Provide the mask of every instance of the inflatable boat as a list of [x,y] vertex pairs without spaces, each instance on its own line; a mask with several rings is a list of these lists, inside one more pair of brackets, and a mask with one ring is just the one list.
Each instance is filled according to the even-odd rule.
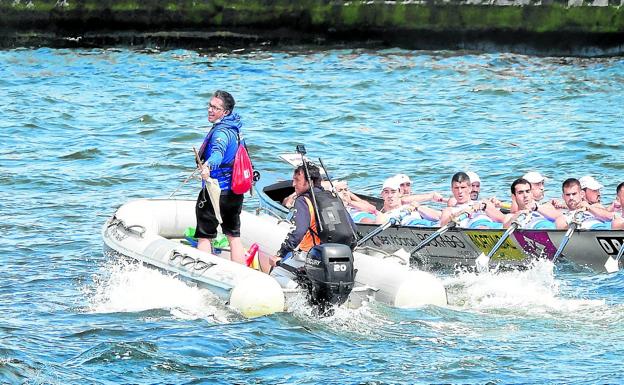
[[[276,269],[270,275],[230,261],[228,250],[224,249],[219,255],[201,251],[193,247],[183,235],[189,227],[195,227],[195,201],[179,199],[143,199],[131,201],[121,206],[103,225],[102,232],[105,253],[129,258],[179,276],[213,292],[246,317],[255,317],[288,310],[289,299],[294,296],[316,294],[321,291],[314,279],[307,286],[303,278],[312,277],[324,268],[325,273],[334,276],[352,266],[351,283],[345,278],[335,284],[347,296],[336,303],[346,302],[343,306],[359,306],[363,300],[373,299],[394,307],[413,308],[428,305],[446,306],[447,301],[445,289],[441,281],[430,273],[411,269],[395,257],[387,254],[385,259],[356,251],[346,257],[340,247],[320,247],[287,272]],[[290,222],[271,215],[244,211],[241,215],[241,239],[246,249],[256,242],[260,254],[274,256],[291,228]]]

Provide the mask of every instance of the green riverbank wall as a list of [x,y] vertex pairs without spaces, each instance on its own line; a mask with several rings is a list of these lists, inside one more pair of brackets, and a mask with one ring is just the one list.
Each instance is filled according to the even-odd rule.
[[163,48],[179,47],[212,50],[246,47],[272,47],[296,44],[364,46],[375,45],[420,49],[461,49],[494,50],[555,55],[599,56],[604,55],[622,55],[624,51],[624,0],[467,0],[386,1],[258,0],[139,0],[0,0],[0,46],[5,48],[42,46],[59,47],[84,47],[133,46]]

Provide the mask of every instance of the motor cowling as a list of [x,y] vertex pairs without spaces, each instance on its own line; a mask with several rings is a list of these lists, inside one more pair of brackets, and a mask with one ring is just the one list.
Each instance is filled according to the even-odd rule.
[[329,306],[342,304],[346,301],[354,286],[356,271],[354,268],[354,261],[352,252],[349,246],[335,243],[327,243],[325,244],[317,245],[310,249],[306,257],[304,268],[306,277],[308,282],[310,299],[313,305],[317,305],[322,312]]

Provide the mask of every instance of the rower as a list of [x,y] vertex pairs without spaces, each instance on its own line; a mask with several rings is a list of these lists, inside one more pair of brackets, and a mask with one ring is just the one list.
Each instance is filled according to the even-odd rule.
[[498,202],[495,198],[479,201],[471,200],[472,192],[471,180],[467,173],[463,172],[456,172],[451,179],[451,189],[456,205],[448,207],[442,210],[440,222],[441,227],[448,224],[451,219],[458,216],[463,212],[469,213],[468,217],[457,224],[458,227],[471,228],[501,228],[506,216],[496,207]]
[[549,205],[541,205],[534,200],[530,182],[523,178],[518,178],[511,185],[512,201],[517,202],[517,212],[508,215],[502,227],[507,228],[516,221],[521,214],[527,215],[526,220],[518,223],[519,228],[532,229],[556,229],[554,220],[562,214],[558,211]]
[[586,175],[578,179],[580,183],[581,188],[584,192],[585,196],[585,200],[591,205],[595,205],[599,207],[604,208],[604,207],[601,203],[601,190],[604,186],[597,181],[596,179],[589,175]]
[[418,194],[412,194],[412,182],[410,178],[405,174],[397,174],[393,177],[399,181],[399,189],[401,197],[401,204],[408,204],[419,203],[428,201],[441,203],[446,201],[443,195],[438,192],[433,192]]
[[475,201],[479,199],[480,190],[481,186],[481,181],[479,175],[472,171],[467,171],[466,173],[468,176],[470,180],[471,184],[471,194],[470,192],[471,199]]
[[611,223],[611,229],[616,230],[620,230],[624,229],[624,219],[623,217],[624,211],[624,181],[617,186],[616,191],[616,200],[620,206],[620,211],[614,211],[614,215],[613,219]]
[[[339,196],[354,222],[359,223],[375,223],[378,212],[377,208],[369,202],[357,196],[357,195],[350,191],[346,180],[338,180],[333,182],[334,187],[338,196]],[[324,188],[327,190],[332,189],[331,188]]]
[[384,224],[392,218],[396,218],[400,220],[402,225],[419,226],[431,226],[440,218],[440,211],[415,203],[407,205],[402,204],[400,193],[400,179],[394,176],[385,180],[382,187],[381,196],[384,201],[384,204],[380,212],[377,216],[376,224]]
[[[480,178],[478,174],[472,171],[466,171],[465,174],[469,176],[470,182],[470,196],[471,200],[475,201],[479,199],[480,192],[481,186],[481,182]],[[457,201],[454,197],[450,197],[447,202],[447,206],[452,207],[457,205]],[[501,202],[493,197],[489,198],[496,207],[500,207]]]
[[592,205],[585,200],[585,192],[581,187],[579,180],[572,178],[568,178],[562,184],[562,197],[566,205],[563,215],[556,219],[556,225],[558,229],[566,229],[574,219],[574,214],[578,211],[583,211],[582,221],[579,228],[584,229],[607,229],[611,227],[607,221],[613,217],[613,213],[609,213],[606,209]]

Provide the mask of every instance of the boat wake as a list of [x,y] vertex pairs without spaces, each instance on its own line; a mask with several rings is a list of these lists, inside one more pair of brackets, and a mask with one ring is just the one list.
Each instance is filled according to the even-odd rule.
[[94,275],[92,284],[85,286],[84,290],[89,302],[87,313],[139,312],[157,309],[167,309],[173,317],[181,319],[207,319],[219,323],[227,323],[234,318],[238,318],[237,313],[229,309],[210,291],[198,288],[181,280],[176,277],[125,259],[111,259],[103,268],[100,274]]
[[511,314],[532,317],[566,317],[577,318],[585,315],[594,320],[597,313],[603,313],[615,310],[608,306],[604,299],[590,299],[581,294],[572,292],[569,288],[566,280],[555,275],[553,263],[547,261],[535,261],[527,270],[515,270],[482,274],[476,274],[472,272],[461,272],[455,276],[444,279],[448,291],[449,305],[460,309],[486,313]]
[[387,326],[393,325],[394,321],[388,317],[387,312],[393,312],[392,308],[380,303],[363,301],[360,307],[354,308],[346,306],[341,306],[333,307],[331,313],[321,316],[317,313],[316,309],[308,304],[304,293],[290,298],[287,303],[288,309],[293,317],[301,324],[313,329],[319,328],[325,330],[331,330],[333,333],[372,337],[381,336],[381,331]]

